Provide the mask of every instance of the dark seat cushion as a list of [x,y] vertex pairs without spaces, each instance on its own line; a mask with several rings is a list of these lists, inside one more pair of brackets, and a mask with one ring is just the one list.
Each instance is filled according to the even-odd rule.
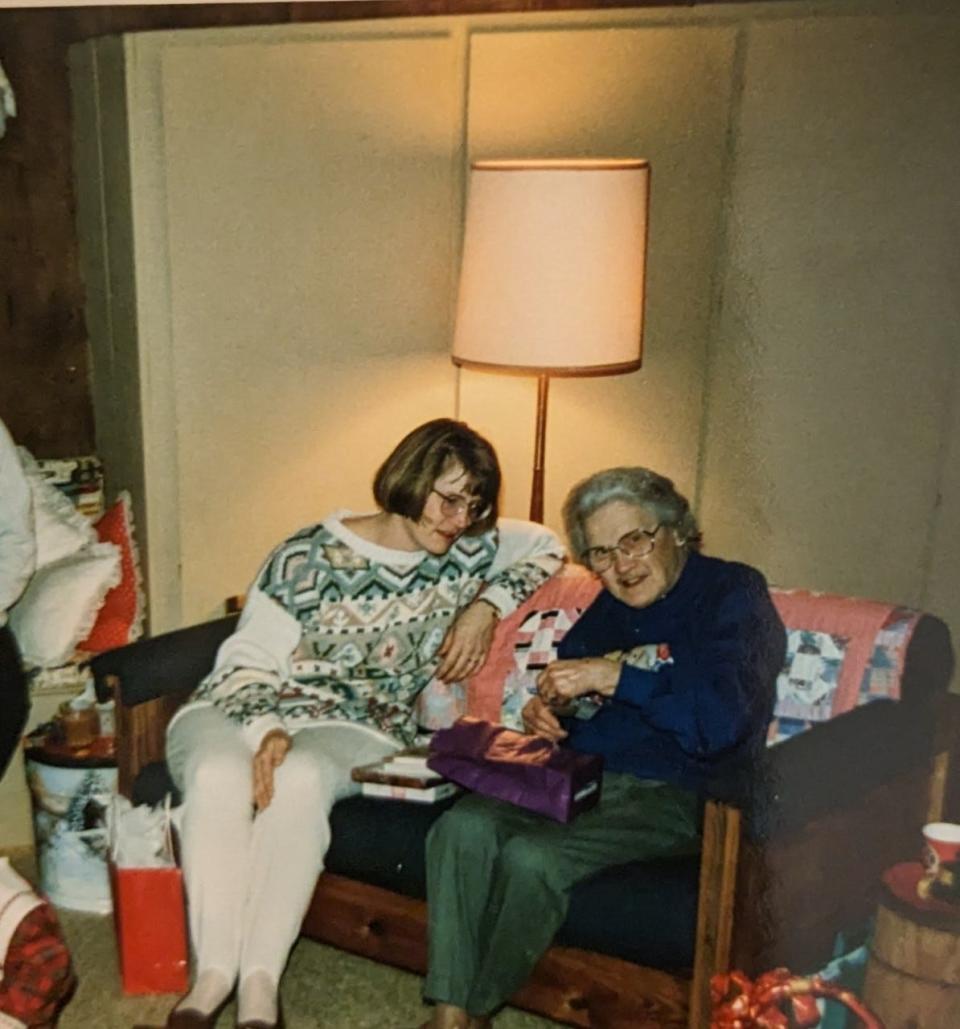
[[700,856],[688,857],[631,863],[609,868],[576,885],[571,893],[568,915],[556,938],[558,944],[577,947],[621,958],[646,966],[672,972],[686,971],[692,968],[694,959]]
[[435,820],[456,802],[456,797],[434,804],[420,804],[355,796],[340,801],[334,806],[331,816],[332,842],[326,858],[326,868],[331,872],[419,899],[426,898],[425,845],[426,835]]
[[137,641],[131,644],[104,652],[94,657],[90,664],[99,699],[103,701],[110,699],[109,679],[119,680],[120,694],[125,705],[132,706],[172,694],[188,694],[210,670],[218,647],[236,628],[239,615],[232,614],[221,618]]
[[[557,943],[602,953],[671,972],[692,967],[696,923],[699,858],[686,858],[632,863],[610,868],[577,885],[572,892],[568,916],[557,937]],[[325,861],[329,872],[418,899],[426,899],[424,840],[434,821],[456,802],[456,797],[430,806],[356,796],[337,802],[331,816],[332,842]],[[155,804],[170,790],[179,799],[164,764],[156,763],[143,768],[133,790],[133,802]]]
[[152,762],[142,768],[135,779],[130,800],[135,806],[144,804],[152,806],[162,803],[167,794],[171,794],[171,802],[173,806],[178,806],[182,801],[182,796],[170,776],[165,762]]

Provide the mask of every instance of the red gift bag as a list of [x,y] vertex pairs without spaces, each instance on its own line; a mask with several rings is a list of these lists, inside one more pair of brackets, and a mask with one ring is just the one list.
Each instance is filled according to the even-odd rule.
[[181,869],[175,864],[168,797],[162,813],[143,807],[133,810],[124,797],[115,800],[111,821],[111,860],[109,865],[118,956],[123,992],[127,994],[183,993],[188,989],[189,955],[183,877]]
[[117,867],[111,863],[110,870],[119,965],[124,994],[185,993],[188,987],[188,949],[182,871],[176,867],[127,868]]

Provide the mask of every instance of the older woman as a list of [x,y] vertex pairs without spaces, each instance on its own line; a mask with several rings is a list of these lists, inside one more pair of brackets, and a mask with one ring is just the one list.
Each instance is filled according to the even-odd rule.
[[469,795],[436,822],[428,840],[428,895],[430,911],[430,957],[424,995],[437,1002],[429,1025],[435,1029],[479,1029],[524,981],[565,918],[570,887],[609,865],[699,851],[700,793],[719,761],[746,756],[762,743],[772,712],[775,680],[784,658],[785,634],[760,573],[744,565],[700,555],[696,521],[670,480],[643,468],[617,468],[597,473],[574,487],[564,506],[564,520],[573,553],[602,580],[603,591],[561,642],[558,659],[541,674],[537,694],[522,710],[526,730],[576,750],[604,756],[605,766],[600,803],[567,827],[488,797]]
[[197,971],[196,983],[167,1018],[170,1029],[211,1026],[239,980],[238,1027],[264,1029],[283,1024],[278,1002],[278,981],[313,891],[330,839],[328,815],[334,801],[352,791],[351,768],[380,758],[412,740],[417,730],[413,702],[432,676],[453,682],[476,672],[485,660],[496,620],[513,609],[561,566],[563,550],[553,533],[531,523],[496,521],[500,471],[492,446],[462,423],[438,418],[405,436],[376,474],[373,489],[379,510],[365,515],[340,511],[294,535],[271,553],[250,590],[237,630],[220,648],[214,669],[170,724],[167,751],[171,773],[185,795],[182,850]]

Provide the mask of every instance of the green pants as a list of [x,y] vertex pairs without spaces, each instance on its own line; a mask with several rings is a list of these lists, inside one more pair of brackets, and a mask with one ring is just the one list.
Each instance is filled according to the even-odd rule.
[[627,774],[606,773],[600,803],[567,826],[511,805],[474,794],[463,799],[435,823],[427,839],[427,877],[429,912],[429,967],[423,992],[428,999],[458,1006],[476,1016],[490,1015],[522,985],[566,918],[570,887],[599,870],[631,861],[695,853],[701,848],[697,797],[671,785],[644,783]]

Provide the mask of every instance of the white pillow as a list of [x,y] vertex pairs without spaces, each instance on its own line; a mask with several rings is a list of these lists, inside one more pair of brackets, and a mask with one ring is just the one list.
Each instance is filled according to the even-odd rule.
[[25,448],[18,447],[18,455],[32,491],[37,552],[36,557],[37,570],[75,553],[87,544],[96,543],[97,537],[91,522],[77,510],[66,495],[45,480],[34,459]]
[[119,547],[111,543],[95,543],[74,554],[38,569],[21,597],[9,612],[9,624],[15,636],[25,663],[29,666],[52,667],[64,664],[72,658],[77,643],[89,634],[107,592],[121,581],[121,552]]

